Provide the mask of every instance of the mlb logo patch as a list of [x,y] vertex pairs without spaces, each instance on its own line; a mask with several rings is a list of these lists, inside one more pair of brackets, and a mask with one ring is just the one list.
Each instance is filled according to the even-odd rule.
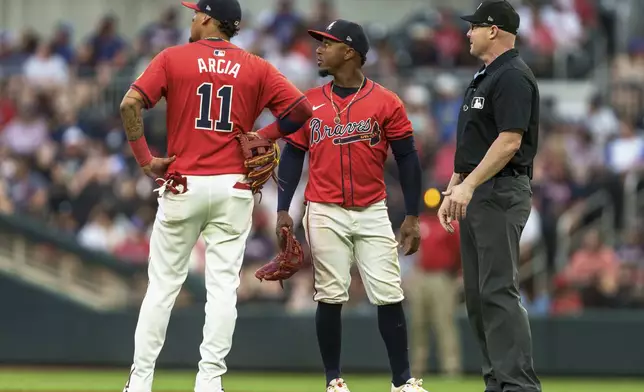
[[213,56],[220,57],[224,57],[226,52],[223,50],[214,50],[213,54],[215,55]]
[[485,98],[481,97],[474,97],[472,101],[471,106],[474,109],[482,109],[484,108]]

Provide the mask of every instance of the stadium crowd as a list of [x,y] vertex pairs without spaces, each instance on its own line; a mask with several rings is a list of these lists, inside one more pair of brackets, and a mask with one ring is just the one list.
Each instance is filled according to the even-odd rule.
[[[63,235],[75,236],[83,246],[110,253],[130,263],[147,263],[149,233],[157,206],[152,181],[142,174],[132,156],[122,128],[117,106],[128,86],[156,54],[168,46],[187,42],[188,30],[177,23],[179,9],[170,8],[131,41],[120,35],[117,18],[105,16],[94,33],[75,44],[72,26],[62,22],[50,36],[39,36],[31,31],[0,31],[0,213],[17,214],[42,222]],[[617,233],[625,233],[613,244],[606,243],[597,230],[587,230],[580,248],[571,252],[569,263],[561,270],[556,269],[557,221],[565,211],[582,211],[587,196],[605,188],[620,211],[623,177],[644,164],[644,37],[631,37],[625,54],[615,50],[614,14],[589,0],[559,0],[542,2],[514,1],[522,18],[518,48],[540,78],[553,77],[557,59],[564,55],[567,72],[571,77],[588,77],[597,48],[589,43],[595,36],[607,37],[611,93],[594,95],[583,118],[572,118],[556,110],[556,102],[547,98],[542,101],[541,141],[533,178],[534,206],[522,239],[522,253],[527,260],[544,245],[553,284],[545,292],[525,291],[526,307],[534,314],[571,313],[590,307],[641,307],[644,302],[644,231],[616,219]],[[457,10],[412,15],[390,32],[371,25],[372,48],[365,68],[366,74],[401,95],[412,122],[424,172],[425,187],[444,187],[452,173],[456,123],[465,84],[448,70],[455,67],[476,70],[476,60],[470,56],[465,34],[468,27],[457,18]],[[306,28],[323,28],[337,16],[331,1],[321,0],[310,16],[295,12],[291,1],[278,1],[276,8],[257,15],[247,15],[234,43],[269,60],[303,91],[324,82],[317,77],[313,53],[316,44],[306,33]],[[255,209],[253,231],[249,239],[239,295],[241,302],[274,301],[294,311],[314,310],[311,298],[312,273],[299,272],[286,292],[274,284],[260,284],[253,276],[255,269],[276,254],[273,226],[275,219],[276,187],[269,183]],[[162,102],[145,116],[146,136],[156,155],[165,153],[165,112]],[[386,166],[391,221],[396,229],[405,217],[395,162]],[[355,309],[369,311],[357,272],[352,282],[351,305]],[[431,83],[418,83],[405,75],[418,68],[430,68],[435,75]],[[405,272],[412,274],[420,258],[431,258],[431,251],[422,248],[418,256],[400,259]],[[193,253],[192,266],[197,274],[204,267],[203,242],[199,241]],[[302,214],[303,178],[291,211],[297,223]],[[273,120],[269,113],[258,120],[258,127]],[[428,209],[422,221],[431,222],[433,212]]]

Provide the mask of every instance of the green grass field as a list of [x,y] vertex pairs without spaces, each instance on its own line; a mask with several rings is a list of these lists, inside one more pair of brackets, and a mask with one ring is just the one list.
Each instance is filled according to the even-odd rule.
[[[0,368],[0,391],[23,391],[27,392],[44,391],[56,392],[107,391],[120,392],[128,375],[128,370],[36,370],[13,368]],[[296,374],[256,374],[232,372],[224,378],[226,392],[324,392],[320,375]],[[644,380],[590,379],[564,379],[544,378],[543,383],[543,392],[644,392]],[[193,391],[194,372],[159,370],[157,374],[154,387],[155,392],[189,392]],[[446,380],[438,378],[425,379],[425,386],[431,392],[483,392],[482,381],[475,377],[468,377],[461,380]],[[375,376],[357,375],[345,375],[352,392],[389,392],[388,378],[384,375]]]

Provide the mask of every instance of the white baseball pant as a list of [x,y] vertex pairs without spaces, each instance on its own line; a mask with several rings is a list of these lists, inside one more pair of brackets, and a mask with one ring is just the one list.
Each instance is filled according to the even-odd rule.
[[356,263],[370,302],[375,305],[383,305],[401,302],[404,298],[401,282],[401,273],[397,249],[397,242],[388,216],[386,203],[384,200],[364,208],[344,208],[336,204],[329,204],[309,202],[303,218],[307,241],[309,243],[314,270],[314,285],[315,289],[314,300],[329,303],[346,303],[349,299],[349,288],[351,281],[350,270],[352,263]]
[[250,190],[234,188],[235,183],[244,179],[244,175],[220,175],[216,176],[187,176],[188,192],[176,195],[166,191],[159,200],[159,205],[151,237],[148,273],[150,282],[141,307],[135,334],[134,359],[130,376],[124,391],[131,392],[150,392],[152,388],[155,364],[164,343],[169,320],[175,301],[188,274],[190,254],[201,233],[206,243],[205,283],[207,290],[206,315],[195,387],[195,392],[221,392],[221,377],[227,370],[225,359],[231,348],[237,315],[236,305],[237,299],[236,291],[240,282],[240,274],[246,243],[251,227],[254,199]]

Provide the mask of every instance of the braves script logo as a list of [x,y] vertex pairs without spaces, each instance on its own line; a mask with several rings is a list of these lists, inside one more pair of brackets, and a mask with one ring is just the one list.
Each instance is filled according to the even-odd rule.
[[325,139],[332,139],[333,145],[343,145],[363,141],[369,141],[369,146],[374,146],[379,143],[381,131],[379,123],[370,118],[356,122],[350,122],[346,124],[339,124],[332,127],[327,125],[322,125],[322,120],[318,118],[312,118],[309,124],[311,131],[311,145],[320,143]]

